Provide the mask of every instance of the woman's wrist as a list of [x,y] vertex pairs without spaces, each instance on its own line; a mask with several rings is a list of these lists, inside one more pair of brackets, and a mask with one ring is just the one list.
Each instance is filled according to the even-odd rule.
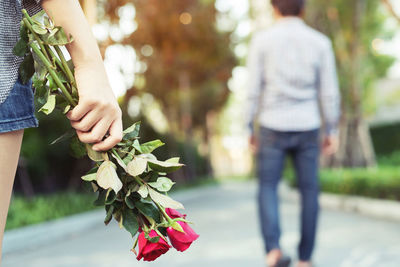
[[76,44],[71,44],[68,48],[68,50],[71,55],[72,60],[74,64],[75,68],[87,67],[100,66],[104,67],[103,62],[103,60],[101,56],[97,46],[93,47],[93,49],[79,49]]

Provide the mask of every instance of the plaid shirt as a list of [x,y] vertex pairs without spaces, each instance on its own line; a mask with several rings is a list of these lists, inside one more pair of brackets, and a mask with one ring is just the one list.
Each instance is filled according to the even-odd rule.
[[[260,126],[280,131],[304,131],[316,129],[321,126],[321,113],[324,119],[327,135],[336,132],[340,113],[340,95],[338,85],[334,55],[331,42],[327,37],[307,26],[300,18],[290,17],[280,20],[268,30],[260,32],[254,37],[250,46],[248,62],[249,82],[248,104],[249,104],[248,122],[251,127],[256,119]],[[323,107],[321,112],[319,106]]]
[[0,16],[1,20],[0,25],[0,105],[6,99],[13,87],[18,77],[18,69],[23,59],[13,55],[12,49],[18,40],[19,34],[20,21],[22,20],[22,8],[26,8],[31,15],[36,13],[41,10],[40,4],[40,0],[1,0],[0,5]]

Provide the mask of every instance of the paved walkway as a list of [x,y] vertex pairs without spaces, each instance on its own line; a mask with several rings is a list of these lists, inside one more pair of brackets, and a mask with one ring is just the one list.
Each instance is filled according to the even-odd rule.
[[[69,234],[67,238],[43,245],[30,248],[20,252],[9,252],[4,255],[2,267],[120,267],[131,266],[178,267],[182,266],[201,267],[263,267],[263,246],[260,238],[255,203],[256,187],[254,183],[235,183],[214,187],[208,187],[176,194],[176,198],[181,199],[190,213],[188,218],[196,222],[195,229],[202,237],[187,251],[182,254],[173,250],[153,263],[137,262],[134,256],[129,250],[132,243],[128,233],[121,229],[114,223],[107,227],[102,224],[102,214],[95,213],[99,218],[99,223],[89,230],[74,234]],[[321,217],[318,247],[315,253],[315,260],[316,266],[323,267],[400,267],[400,224],[383,221],[348,213],[324,210]],[[297,204],[287,200],[282,203],[281,208],[283,229],[282,244],[289,254],[296,258],[296,249],[298,238],[298,222],[299,210]]]

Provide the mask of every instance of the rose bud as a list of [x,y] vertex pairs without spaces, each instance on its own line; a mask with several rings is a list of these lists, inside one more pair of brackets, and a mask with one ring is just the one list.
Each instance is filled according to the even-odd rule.
[[[167,233],[173,247],[177,250],[181,252],[185,251],[189,248],[193,241],[197,240],[199,236],[186,222],[179,221],[175,222],[178,223],[181,227],[183,231],[183,232],[178,231],[176,230],[172,227],[171,226],[167,228]],[[179,218],[184,218],[187,216],[181,214],[177,211],[176,210],[167,208],[166,212],[172,219]]]
[[151,230],[148,237],[152,238],[159,237],[159,238],[158,242],[154,243],[153,243],[146,239],[145,234],[145,232],[141,232],[139,235],[139,252],[137,258],[137,260],[141,260],[143,258],[144,261],[153,261],[163,254],[164,254],[168,251],[170,247],[166,241],[155,232],[157,231]]

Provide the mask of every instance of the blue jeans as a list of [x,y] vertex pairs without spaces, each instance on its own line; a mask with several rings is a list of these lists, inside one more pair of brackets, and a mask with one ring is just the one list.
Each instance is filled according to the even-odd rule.
[[23,84],[19,78],[18,78],[12,90],[5,101],[0,104],[0,133],[15,131],[27,128],[36,127],[38,126],[38,122],[34,114],[34,97],[31,82],[26,83],[28,84]]
[[259,198],[259,210],[262,232],[267,252],[276,249],[280,249],[279,241],[281,232],[278,205],[277,187],[281,177],[284,166],[286,155],[290,155],[292,157],[301,195],[301,238],[298,249],[299,256],[300,260],[306,261],[310,260],[314,246],[315,240],[319,207],[318,200],[319,191],[318,176],[319,152],[319,129],[300,132],[281,132],[265,128],[261,128],[260,133],[260,146],[258,154]]

